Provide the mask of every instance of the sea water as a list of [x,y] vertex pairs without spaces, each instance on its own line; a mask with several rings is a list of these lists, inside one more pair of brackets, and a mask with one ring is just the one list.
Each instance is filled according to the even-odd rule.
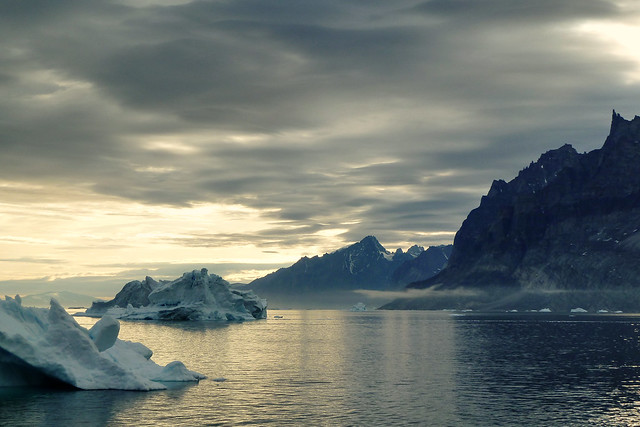
[[[30,388],[0,388],[0,425],[86,425],[132,425],[139,426],[188,425],[423,425],[446,426],[471,425],[632,425],[640,422],[640,317],[625,315],[569,315],[512,313],[496,315],[482,315],[419,311],[371,311],[367,312],[270,310],[268,319],[242,323],[121,321],[120,338],[144,343],[154,351],[153,360],[161,364],[181,359],[189,368],[209,376],[198,384],[170,384],[170,390],[151,392],[45,390]],[[90,327],[96,319],[76,318],[83,326]]]

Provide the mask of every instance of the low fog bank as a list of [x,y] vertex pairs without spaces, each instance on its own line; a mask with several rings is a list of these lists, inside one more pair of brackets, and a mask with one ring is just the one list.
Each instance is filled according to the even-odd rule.
[[591,312],[596,312],[601,310],[614,311],[622,311],[626,313],[640,313],[640,293],[634,289],[610,290],[516,290],[500,287],[479,290],[475,289],[437,290],[427,289],[422,291],[422,295],[415,292],[403,292],[393,301],[380,307],[382,309],[399,310],[441,310],[445,309],[460,310],[489,311],[505,311],[516,310],[521,311],[549,309],[555,312],[568,312],[576,308],[581,308]]
[[[364,303],[368,310],[373,310],[385,304],[390,303],[393,299],[397,297],[397,293],[391,292],[377,292],[347,291],[321,291],[295,294],[271,293],[261,292],[257,295],[268,300],[268,309],[324,309],[347,310],[351,309],[356,303]],[[240,289],[251,289],[250,286],[231,285]]]
[[380,309],[389,310],[467,310],[491,312],[496,311],[537,311],[548,309],[554,312],[569,312],[573,309],[581,308],[590,312],[605,310],[610,312],[621,311],[628,313],[640,313],[640,293],[633,289],[611,290],[517,290],[502,287],[480,288],[459,288],[454,290],[414,289],[391,291],[360,290],[348,291],[327,291],[311,293],[290,294],[270,293],[259,296],[267,299],[269,309],[328,309],[347,310],[360,301],[365,304],[368,310]]

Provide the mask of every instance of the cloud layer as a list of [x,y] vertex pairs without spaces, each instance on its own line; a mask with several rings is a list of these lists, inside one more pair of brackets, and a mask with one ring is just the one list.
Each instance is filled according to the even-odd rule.
[[[612,107],[629,117],[639,112],[640,54],[628,42],[640,22],[640,11],[633,1],[579,0],[528,1],[522,0],[342,1],[79,1],[6,1],[0,2],[0,171],[0,208],[5,215],[54,215],[47,204],[99,207],[101,202],[144,205],[145,216],[153,217],[153,206],[177,210],[207,205],[239,206],[254,213],[250,220],[228,230],[211,225],[186,227],[172,220],[170,230],[157,223],[158,233],[173,234],[154,241],[175,248],[254,246],[254,262],[263,253],[285,251],[287,259],[302,251],[328,250],[372,234],[391,247],[415,242],[426,245],[450,242],[468,211],[476,206],[494,178],[509,179],[541,153],[569,142],[582,152],[598,147],[605,138]],[[0,244],[12,253],[2,264],[47,259],[72,259],[69,248],[58,247],[48,258],[33,246],[13,247],[6,237]],[[32,230],[17,230],[7,219],[5,236],[33,240]],[[86,234],[99,235],[100,220],[92,216],[93,229]],[[190,260],[215,256],[204,251]],[[63,214],[75,221],[72,208]]]

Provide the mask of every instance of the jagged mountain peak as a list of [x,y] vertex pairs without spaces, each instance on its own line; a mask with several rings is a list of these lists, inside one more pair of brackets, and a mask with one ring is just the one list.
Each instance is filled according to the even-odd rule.
[[382,245],[375,236],[371,235],[365,237],[360,241],[340,249],[333,253],[340,253],[361,254],[365,253],[370,254],[377,256],[379,255],[387,257],[391,257],[393,255],[388,251]]
[[320,257],[316,256],[311,258],[304,257],[288,268],[284,268],[255,280],[248,285],[253,289],[269,296],[270,292],[288,293],[319,292],[332,290],[371,289],[387,289],[396,287],[400,282],[392,280],[393,272],[403,264],[415,260],[425,249],[415,244],[405,253],[402,249],[398,249],[393,253],[385,249],[375,236],[370,235],[357,242],[331,253],[327,253]]
[[631,120],[626,120],[613,109],[613,116],[611,120],[611,129],[602,149],[605,156],[620,157],[637,157],[639,152],[638,148],[640,145],[640,117],[636,116]]
[[413,245],[408,249],[406,253],[414,258],[418,256],[423,252],[425,251],[424,247],[416,245]]
[[632,120],[626,120],[618,113],[613,108],[612,117],[610,132],[610,136],[616,136],[620,132],[624,132],[630,128],[634,128],[636,134],[640,125],[640,116],[637,115],[636,114]]
[[371,235],[369,235],[362,239],[359,243],[361,245],[367,248],[371,248],[382,252],[387,252],[385,248],[383,247],[375,236]]
[[502,180],[494,181],[489,196],[497,192],[501,194],[507,193],[512,194],[529,193],[533,193],[540,190],[556,179],[560,171],[577,163],[581,155],[569,144],[565,144],[557,149],[550,150],[542,154],[537,161],[531,162],[529,166],[520,171],[516,177],[507,183]]
[[494,181],[489,194],[484,197],[479,207],[471,211],[456,235],[453,252],[447,267],[436,277],[411,285],[415,287],[437,286],[441,288],[503,286],[515,289],[566,289],[589,290],[633,289],[636,293],[640,285],[637,248],[634,244],[640,224],[640,116],[627,121],[614,111],[609,135],[602,148],[580,155],[568,144],[544,154],[509,183],[502,180]]

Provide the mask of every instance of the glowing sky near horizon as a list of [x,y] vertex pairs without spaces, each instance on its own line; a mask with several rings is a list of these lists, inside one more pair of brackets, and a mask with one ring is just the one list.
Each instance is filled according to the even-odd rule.
[[580,0],[449,0],[376,2],[342,1],[78,1],[61,2],[8,0],[0,3],[0,279],[0,294],[66,289],[99,296],[113,294],[126,281],[145,277],[171,278],[190,268],[206,267],[232,281],[248,281],[304,256],[320,255],[374,234],[389,249],[450,243],[463,220],[496,178],[509,180],[543,152],[570,142],[581,153],[602,146],[613,107],[627,119],[640,112],[640,9],[634,1]]

